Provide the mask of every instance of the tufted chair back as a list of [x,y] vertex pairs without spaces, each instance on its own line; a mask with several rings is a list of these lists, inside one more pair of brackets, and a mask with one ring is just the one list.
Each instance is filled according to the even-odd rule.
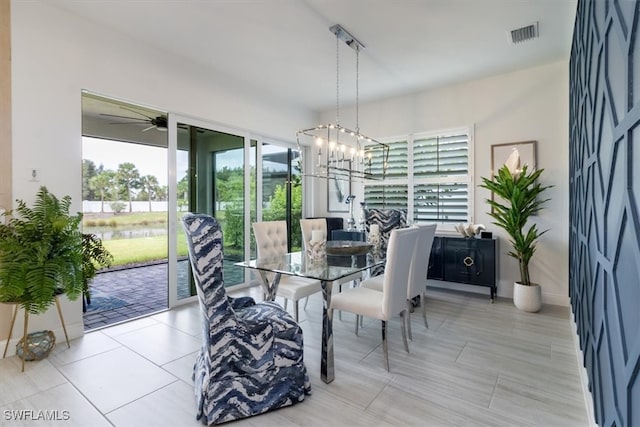
[[325,237],[325,240],[328,240],[327,231],[327,223],[326,219],[322,218],[316,219],[300,219],[301,230],[302,232],[303,250],[306,251],[306,247],[308,243],[312,237],[312,231],[322,231]]
[[287,228],[286,221],[265,221],[263,222],[257,222],[253,223],[253,229],[255,237],[257,253],[257,258],[268,258],[277,257],[286,254],[288,251]]

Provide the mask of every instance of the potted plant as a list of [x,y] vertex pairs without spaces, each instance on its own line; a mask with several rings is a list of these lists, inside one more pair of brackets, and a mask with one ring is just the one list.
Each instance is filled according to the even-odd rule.
[[82,270],[83,292],[84,301],[83,302],[83,311],[86,311],[86,304],[91,304],[91,298],[89,285],[90,281],[94,278],[97,272],[100,267],[110,267],[113,260],[113,256],[104,246],[101,239],[93,233],[82,233]]
[[79,229],[82,214],[71,215],[69,211],[71,200],[69,196],[59,199],[42,186],[38,192],[33,207],[28,207],[24,201],[18,200],[15,217],[12,212],[4,213],[9,219],[8,224],[0,224],[0,301],[18,303],[30,313],[38,314],[46,311],[54,301],[56,296],[64,293],[73,301],[83,292],[83,256],[82,235]]
[[480,186],[491,191],[497,196],[496,200],[487,200],[492,209],[489,214],[494,220],[494,224],[504,229],[509,236],[512,249],[508,254],[519,261],[520,281],[514,283],[514,304],[520,309],[531,312],[537,312],[542,305],[540,285],[531,282],[529,272],[529,263],[536,250],[536,243],[539,237],[549,230],[540,231],[534,223],[527,227],[530,217],[540,211],[545,203],[550,199],[541,199],[542,192],[553,186],[544,186],[538,181],[544,169],[529,171],[526,165],[519,169],[504,165],[492,179],[482,178],[483,182]]

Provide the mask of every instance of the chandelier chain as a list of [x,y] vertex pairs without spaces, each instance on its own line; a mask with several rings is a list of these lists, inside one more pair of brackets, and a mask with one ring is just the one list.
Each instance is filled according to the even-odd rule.
[[360,48],[356,47],[356,101],[356,131],[359,135],[360,132],[359,123],[359,52]]
[[339,91],[340,83],[339,75],[340,71],[339,56],[339,38],[336,33],[336,125],[340,125],[340,110],[339,101],[340,95]]

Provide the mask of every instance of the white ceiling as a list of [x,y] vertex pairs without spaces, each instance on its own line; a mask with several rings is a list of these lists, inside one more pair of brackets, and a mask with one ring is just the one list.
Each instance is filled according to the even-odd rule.
[[[317,111],[334,108],[336,101],[336,38],[328,29],[332,24],[340,24],[367,47],[360,54],[360,102],[408,93],[561,60],[568,60],[577,0],[149,0],[141,1],[119,0],[50,0],[85,19],[101,23],[166,51],[171,55],[209,67],[213,70],[212,76],[234,79],[252,90]],[[340,105],[353,104],[355,99],[355,52],[340,41],[341,74]],[[515,45],[510,43],[509,30],[528,25],[539,21],[540,38]]]

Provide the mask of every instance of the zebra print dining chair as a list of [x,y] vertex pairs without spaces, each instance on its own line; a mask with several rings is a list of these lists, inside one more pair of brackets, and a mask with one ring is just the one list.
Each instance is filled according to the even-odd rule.
[[196,286],[202,319],[202,346],[195,363],[193,376],[197,407],[196,418],[206,425],[218,424],[264,413],[271,410],[301,402],[311,390],[309,378],[303,360],[303,331],[292,317],[277,304],[270,302],[251,304],[241,304],[243,308],[235,308],[226,295],[223,278],[223,245],[222,232],[218,223],[212,216],[188,213],[183,216],[182,221],[187,239],[190,261]]

